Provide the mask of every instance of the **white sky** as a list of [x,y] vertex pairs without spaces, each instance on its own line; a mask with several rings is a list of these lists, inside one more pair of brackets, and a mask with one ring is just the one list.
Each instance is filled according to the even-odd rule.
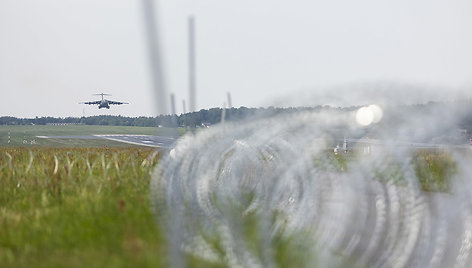
[[[380,80],[384,90],[397,91],[400,85],[412,85],[428,88],[470,88],[472,81],[472,0],[339,0],[321,1],[241,0],[235,1],[213,0],[162,0],[159,7],[168,91],[176,94],[178,113],[182,112],[182,99],[187,99],[187,16],[192,13],[196,16],[197,50],[197,108],[207,108],[224,105],[227,91],[232,92],[233,106],[302,105],[319,104],[313,96],[336,95],[335,88],[344,87],[354,100],[362,96],[362,85],[375,90]],[[125,116],[154,115],[156,110],[150,81],[141,0],[0,0],[0,116],[8,115],[23,117],[46,116],[73,116],[107,114],[120,114]],[[99,100],[93,93],[112,93],[111,100],[130,101],[130,105],[114,106],[109,110],[98,110],[96,106],[78,105],[80,101]],[[405,86],[403,91],[407,99],[409,86]]]

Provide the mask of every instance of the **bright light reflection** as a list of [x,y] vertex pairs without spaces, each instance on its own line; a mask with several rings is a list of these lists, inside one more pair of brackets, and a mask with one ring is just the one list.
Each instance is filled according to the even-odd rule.
[[356,114],[356,119],[357,123],[363,126],[367,126],[371,124],[373,122],[374,118],[374,114],[372,110],[368,107],[363,107],[359,109]]
[[381,108],[377,105],[373,104],[374,105],[369,105],[368,108],[372,111],[373,115],[373,123],[379,123],[383,116],[383,112]]
[[359,125],[363,126],[367,126],[373,123],[377,123],[381,120],[383,116],[383,112],[381,108],[377,105],[368,105],[370,106],[361,107],[356,113],[356,121]]

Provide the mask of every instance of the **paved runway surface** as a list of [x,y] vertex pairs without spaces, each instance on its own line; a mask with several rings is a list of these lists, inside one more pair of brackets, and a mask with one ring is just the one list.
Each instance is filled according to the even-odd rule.
[[[36,136],[39,138],[64,139],[106,139],[126,143],[137,145],[168,149],[173,147],[177,137],[168,137],[148,135],[112,134],[103,134],[101,135],[87,135],[65,136]],[[409,147],[418,149],[437,148],[471,148],[471,145],[457,145],[435,144],[408,142],[393,141],[387,142],[374,139],[369,139],[366,138],[362,139],[347,139],[349,144],[364,144],[382,146],[395,144],[395,146],[404,147]]]
[[175,137],[167,137],[148,135],[135,135],[113,134],[105,134],[101,135],[90,135],[84,136],[86,135],[70,136],[36,136],[39,138],[62,139],[106,139],[126,143],[137,145],[168,149],[173,147],[175,142],[178,139]]
[[178,139],[175,137],[167,137],[148,135],[121,135],[93,135],[96,137],[104,138],[110,140],[121,142],[138,145],[143,146],[147,146],[159,148],[164,148],[168,149],[173,147],[175,142]]

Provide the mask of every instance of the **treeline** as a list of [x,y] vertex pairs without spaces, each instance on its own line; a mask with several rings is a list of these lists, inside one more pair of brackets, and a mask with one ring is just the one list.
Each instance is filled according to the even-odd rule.
[[[20,118],[5,116],[0,118],[0,125],[32,125],[61,124],[107,125],[120,126],[131,126],[154,127],[159,126],[170,127],[174,126],[187,127],[197,127],[205,125],[212,125],[221,122],[223,113],[223,109],[219,108],[214,108],[210,109],[205,109],[195,112],[177,115],[162,115],[155,117],[132,117],[105,115],[85,117],[69,117],[63,118],[47,117],[25,118]],[[229,108],[224,111],[226,121],[236,121],[255,116],[263,117],[267,117],[283,113],[289,113],[307,110],[326,109],[331,108],[318,106],[319,107],[278,108],[274,107],[262,108],[248,108],[244,107],[236,108]]]
[[[197,127],[213,125],[222,122],[223,109],[219,108],[213,108],[211,109],[205,109],[195,112],[177,115],[162,115],[155,117],[132,117],[105,115],[85,117],[69,117],[63,118],[47,117],[25,118],[7,117],[9,116],[0,117],[0,125],[27,125],[66,124],[100,125],[129,126],[154,127],[158,126],[169,127],[179,126],[180,127]],[[468,101],[457,101],[459,102],[445,103],[431,102],[426,104],[422,104],[397,107],[389,107],[386,114],[391,114],[385,118],[387,123],[394,127],[412,115],[436,115],[439,117],[446,111],[455,111],[458,116],[455,120],[456,128],[462,129],[466,129],[468,134],[472,133],[472,104]],[[318,106],[314,107],[278,108],[277,107],[259,108],[248,108],[244,107],[236,108],[229,108],[224,111],[226,121],[234,121],[243,120],[249,117],[268,117],[284,113],[291,113],[303,111],[319,111],[323,110],[342,111],[354,111],[360,107],[336,108],[325,106]],[[381,123],[382,128],[387,126]]]

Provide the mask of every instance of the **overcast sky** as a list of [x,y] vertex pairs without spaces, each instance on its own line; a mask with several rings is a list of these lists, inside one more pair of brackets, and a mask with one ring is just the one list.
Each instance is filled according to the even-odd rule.
[[[358,101],[364,96],[363,89],[368,88],[370,93],[378,90],[379,94],[400,92],[401,99],[408,99],[410,88],[438,88],[444,92],[449,89],[469,89],[472,82],[472,0],[341,0],[319,1],[243,0],[233,1],[211,0],[164,0],[159,2],[160,34],[163,40],[164,64],[168,91],[176,95],[178,113],[182,112],[182,99],[188,99],[187,60],[187,16],[193,13],[196,19],[197,70],[197,107],[202,108],[222,106],[226,99],[226,92],[232,92],[233,106],[302,105],[318,104],[323,96],[349,95],[349,99]],[[23,117],[46,116],[73,116],[107,114],[119,114],[127,116],[152,115],[156,113],[155,101],[150,81],[144,23],[141,0],[0,0],[0,89],[1,93],[0,116],[9,115]],[[102,92],[113,94],[109,99],[132,102],[128,105],[114,106],[109,110],[77,104],[81,101],[98,100],[90,94]]]

